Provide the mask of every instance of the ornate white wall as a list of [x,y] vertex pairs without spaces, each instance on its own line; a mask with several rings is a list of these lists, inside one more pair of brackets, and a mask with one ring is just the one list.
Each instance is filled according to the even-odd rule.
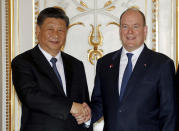
[[[93,87],[94,82],[95,70],[95,65],[96,61],[94,59],[94,66],[89,61],[89,49],[92,52],[94,48],[93,46],[89,44],[88,38],[93,39],[93,44],[96,43],[98,50],[93,51],[99,56],[101,53],[104,55],[112,51],[119,49],[121,46],[119,35],[119,28],[114,24],[109,24],[110,22],[114,22],[118,23],[120,15],[123,11],[129,7],[134,6],[138,8],[143,11],[146,17],[148,28],[148,34],[146,42],[147,46],[152,49],[163,53],[167,55],[176,61],[176,45],[175,30],[176,26],[175,19],[176,6],[175,0],[172,1],[170,0],[101,0],[35,0],[9,0],[9,9],[11,12],[11,34],[3,34],[2,44],[3,68],[3,127],[2,131],[6,131],[10,123],[10,129],[17,131],[19,130],[20,121],[20,117],[21,111],[19,102],[15,94],[13,87],[8,87],[11,89],[7,91],[8,86],[6,82],[8,73],[7,72],[8,67],[7,60],[7,48],[6,50],[7,42],[6,35],[10,35],[11,39],[10,43],[11,49],[10,57],[11,59],[17,55],[31,48],[35,45],[35,38],[34,34],[35,30],[35,20],[40,10],[50,6],[58,6],[64,9],[70,18],[70,22],[72,25],[80,21],[83,24],[77,24],[69,28],[66,44],[64,51],[70,54],[83,61],[85,67],[89,89],[90,95],[91,95]],[[5,18],[7,6],[5,6],[6,0],[2,0],[2,17]],[[95,131],[102,131],[103,121],[101,121],[94,126]],[[6,31],[5,26],[9,23],[4,19],[2,19],[2,28],[3,33]],[[6,95],[6,93],[11,93],[11,103],[8,107],[6,101],[7,103],[9,96]],[[90,35],[92,28],[90,25],[91,23],[94,27],[94,39]],[[97,31],[97,28],[100,23],[101,25]],[[11,112],[9,116],[7,112]],[[98,30],[101,34],[101,37],[98,32]]]

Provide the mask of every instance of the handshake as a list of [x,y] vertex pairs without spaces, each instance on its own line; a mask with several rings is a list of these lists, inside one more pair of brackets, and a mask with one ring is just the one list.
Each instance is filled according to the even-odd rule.
[[70,112],[75,118],[78,124],[82,124],[82,123],[86,122],[91,119],[91,110],[89,106],[85,103],[80,104],[80,103],[73,102],[72,107],[70,111]]

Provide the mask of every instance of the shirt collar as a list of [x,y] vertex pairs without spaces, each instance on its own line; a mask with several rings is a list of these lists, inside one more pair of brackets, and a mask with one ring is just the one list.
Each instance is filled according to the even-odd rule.
[[122,55],[122,57],[127,55],[125,54],[127,53],[132,53],[134,57],[137,57],[138,58],[142,51],[144,47],[144,45],[143,43],[140,47],[135,50],[131,52],[127,51],[123,46],[122,51],[121,57]]
[[[38,46],[40,50],[48,61],[50,62],[50,61],[53,56],[51,55],[43,49],[41,47],[39,43]],[[61,51],[59,51],[59,53],[54,57],[58,60],[57,61],[61,60]]]

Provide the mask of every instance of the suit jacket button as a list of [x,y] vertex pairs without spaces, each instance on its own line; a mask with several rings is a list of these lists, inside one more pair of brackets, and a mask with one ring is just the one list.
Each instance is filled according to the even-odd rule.
[[120,114],[122,111],[123,110],[119,110]]

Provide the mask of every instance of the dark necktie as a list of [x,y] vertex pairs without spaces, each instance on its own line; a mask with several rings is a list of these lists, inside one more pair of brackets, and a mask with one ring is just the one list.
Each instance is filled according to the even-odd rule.
[[128,58],[128,62],[124,72],[121,86],[120,97],[120,102],[122,100],[126,87],[129,79],[132,72],[132,64],[131,59],[133,54],[132,53],[128,53],[126,54]]
[[62,88],[63,88],[62,80],[60,75],[57,69],[56,65],[57,59],[53,57],[53,59],[52,57],[50,61],[52,64],[52,66],[55,73],[59,81]]

